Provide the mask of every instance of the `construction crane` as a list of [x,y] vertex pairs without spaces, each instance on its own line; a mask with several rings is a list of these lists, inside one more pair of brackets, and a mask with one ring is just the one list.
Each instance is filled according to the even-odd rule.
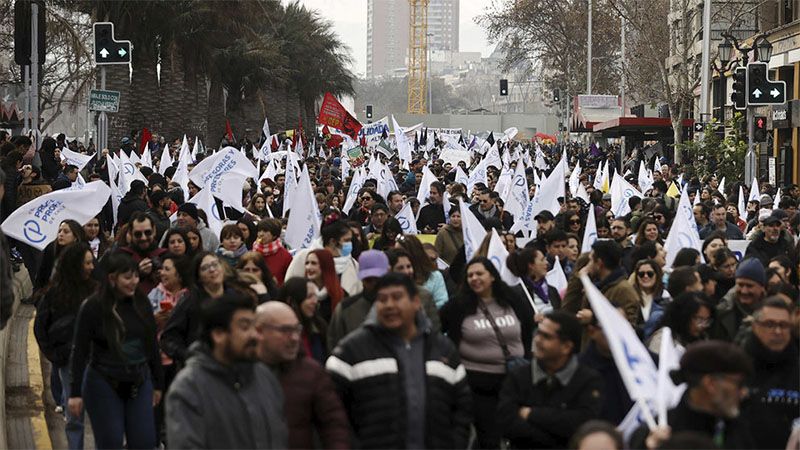
[[429,0],[409,0],[409,54],[408,77],[408,102],[407,113],[412,114],[427,114],[426,96],[427,64],[427,36],[428,24],[427,17]]

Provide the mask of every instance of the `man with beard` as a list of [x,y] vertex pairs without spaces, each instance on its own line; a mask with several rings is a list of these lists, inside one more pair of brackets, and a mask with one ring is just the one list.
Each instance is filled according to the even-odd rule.
[[632,268],[633,264],[631,260],[631,255],[634,245],[629,237],[631,229],[630,223],[626,217],[615,217],[610,224],[610,235],[612,239],[619,243],[622,248],[623,253],[622,260],[623,267],[630,272]]
[[283,415],[283,395],[278,381],[268,368],[257,360],[258,334],[256,330],[255,304],[248,297],[232,294],[206,304],[202,311],[202,337],[191,346],[191,354],[184,369],[180,371],[171,386],[166,398],[167,441],[170,448],[239,448],[258,449],[287,448],[288,434]]
[[797,342],[792,338],[792,307],[779,297],[769,297],[753,314],[752,330],[744,341],[744,349],[754,362],[754,375],[748,381],[749,401],[744,405],[742,415],[749,427],[755,441],[755,448],[767,449],[778,448],[785,448],[792,428],[792,421],[797,417],[800,404],[800,367]]
[[631,438],[630,448],[657,448],[672,435],[682,432],[695,432],[711,438],[718,449],[746,449],[755,448],[750,429],[740,418],[740,405],[745,391],[744,386],[745,378],[752,373],[752,365],[744,351],[733,344],[717,341],[702,341],[689,346],[680,361],[680,370],[672,373],[675,383],[687,383],[688,387],[677,406],[668,411],[668,419],[669,429],[659,428],[651,432],[644,426],[640,427]]
[[258,358],[271,369],[280,380],[285,399],[284,406],[286,419],[289,431],[289,449],[307,449],[314,448],[314,436],[319,435],[323,449],[350,449],[348,418],[337,395],[330,377],[316,361],[300,352],[300,342],[303,328],[291,307],[283,302],[271,301],[258,306],[256,316],[256,326],[259,336]]
[[735,286],[723,298],[717,306],[716,318],[710,334],[713,338],[728,341],[734,341],[737,337],[741,337],[740,328],[745,319],[749,318],[765,297],[766,291],[766,276],[764,267],[757,258],[748,258],[741,262],[735,273]]
[[146,296],[159,282],[159,270],[161,266],[160,257],[167,249],[157,247],[155,242],[156,228],[151,217],[146,212],[136,211],[131,217],[128,223],[128,246],[119,248],[119,251],[130,255],[139,267],[139,274],[140,280],[137,289]]

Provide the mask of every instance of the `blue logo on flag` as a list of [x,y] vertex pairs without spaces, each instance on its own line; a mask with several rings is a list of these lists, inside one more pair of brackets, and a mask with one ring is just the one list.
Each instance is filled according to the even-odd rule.
[[41,232],[41,228],[38,222],[32,219],[30,219],[23,224],[23,234],[27,240],[33,243],[39,243],[44,241],[48,237]]

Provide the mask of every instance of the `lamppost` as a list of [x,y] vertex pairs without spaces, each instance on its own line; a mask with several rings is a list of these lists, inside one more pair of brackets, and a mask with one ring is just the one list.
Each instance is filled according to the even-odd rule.
[[[755,59],[761,62],[768,63],[772,55],[773,47],[763,33],[755,37],[751,46],[747,46],[741,45],[735,37],[728,33],[721,33],[724,40],[718,47],[720,61],[724,68],[728,68],[729,63],[736,63],[736,60],[731,59],[732,48],[735,48],[741,55],[741,66],[747,66],[749,59],[748,52],[755,51]],[[744,181],[747,183],[754,179],[756,174],[756,157],[754,135],[755,130],[753,121],[754,113],[754,107],[748,104],[746,108],[746,113],[748,140],[748,148],[745,160],[745,168]],[[745,99],[750,93],[744,92]],[[720,72],[722,77],[724,72]]]
[[[430,39],[427,39],[428,45],[427,44],[428,56],[427,72],[428,82],[428,112],[430,116],[432,113],[432,94],[431,90],[432,84],[432,70],[431,61],[432,49],[430,43]],[[427,33],[425,37],[430,38],[435,35],[432,33]]]

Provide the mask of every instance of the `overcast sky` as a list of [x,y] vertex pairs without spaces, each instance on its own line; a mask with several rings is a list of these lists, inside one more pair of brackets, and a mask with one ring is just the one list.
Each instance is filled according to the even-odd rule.
[[[332,22],[335,30],[346,45],[350,47],[354,63],[352,69],[357,74],[363,75],[366,71],[366,38],[367,16],[366,8],[367,0],[301,0],[301,3],[312,9],[319,11],[321,16]],[[482,13],[486,7],[491,6],[492,0],[460,0],[460,16],[459,43],[460,51],[478,51],[487,57],[494,46],[489,45],[485,31],[472,20]]]

